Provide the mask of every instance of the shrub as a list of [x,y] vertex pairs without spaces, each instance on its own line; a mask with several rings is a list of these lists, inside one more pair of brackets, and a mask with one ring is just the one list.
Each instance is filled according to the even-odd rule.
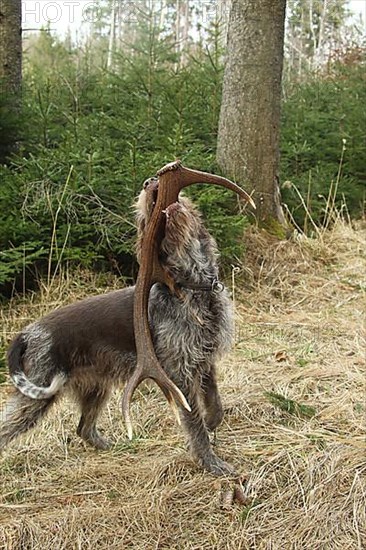
[[[338,190],[334,205],[339,208],[344,201],[351,215],[358,216],[363,210],[363,202],[365,198],[366,170],[366,113],[364,107],[366,100],[366,81],[364,65],[359,63],[346,65],[338,61],[331,66],[329,73],[321,78],[312,78],[294,89],[283,105],[282,142],[281,146],[282,160],[282,181],[290,180],[296,186],[309,206],[313,219],[320,224],[323,220],[329,188],[333,182],[338,181]],[[305,213],[293,188],[285,184],[283,191],[284,202],[288,203],[298,224],[302,226]]]

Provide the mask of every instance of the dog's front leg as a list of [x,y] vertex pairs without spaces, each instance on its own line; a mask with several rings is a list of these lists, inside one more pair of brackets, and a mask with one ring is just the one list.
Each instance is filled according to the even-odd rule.
[[236,471],[232,466],[221,459],[214,453],[211,446],[207,429],[199,404],[199,386],[193,383],[191,387],[187,384],[178,383],[178,385],[187,397],[191,409],[191,413],[182,408],[180,412],[183,426],[188,437],[189,447],[192,457],[196,461],[208,471],[217,476],[229,475],[231,476],[236,475]]
[[218,389],[216,377],[216,369],[214,364],[212,364],[207,372],[202,375],[201,385],[201,389],[203,397],[203,401],[205,408],[205,423],[208,430],[213,431],[221,424],[224,414],[221,400]]

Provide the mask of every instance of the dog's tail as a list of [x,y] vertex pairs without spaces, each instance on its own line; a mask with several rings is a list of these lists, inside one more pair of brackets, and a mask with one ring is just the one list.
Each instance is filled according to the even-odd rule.
[[61,373],[56,373],[53,378],[49,386],[45,387],[34,384],[25,374],[23,370],[23,360],[28,344],[23,334],[19,334],[12,343],[8,351],[7,356],[9,371],[10,376],[14,385],[21,393],[30,398],[35,399],[48,399],[55,395],[63,386],[67,379],[65,375]]

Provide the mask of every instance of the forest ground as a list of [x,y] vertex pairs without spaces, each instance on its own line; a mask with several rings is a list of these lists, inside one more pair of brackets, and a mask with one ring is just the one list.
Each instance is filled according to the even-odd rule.
[[[234,351],[220,364],[220,387],[225,409],[225,420],[217,432],[215,451],[245,474],[245,505],[234,504],[226,510],[222,505],[222,495],[231,484],[201,471],[188,457],[183,439],[162,397],[153,385],[138,391],[132,409],[136,438],[129,443],[119,409],[120,391],[115,394],[103,416],[102,429],[115,441],[111,451],[99,452],[85,445],[74,433],[78,415],[71,401],[64,399],[38,428],[11,445],[0,458],[0,549],[66,549],[233,549],[360,549],[366,547],[365,367],[365,342],[364,337],[366,274],[365,227],[354,229],[339,222],[334,229],[315,239],[299,238],[289,242],[277,242],[254,230],[246,235],[246,258],[234,282],[236,310],[236,341]],[[92,293],[107,291],[106,284],[84,274],[84,278],[67,277],[27,299],[17,299],[1,311],[0,334],[7,342],[20,327],[57,306]],[[10,383],[0,385],[0,407],[10,391]],[[121,283],[108,280],[109,289]]]

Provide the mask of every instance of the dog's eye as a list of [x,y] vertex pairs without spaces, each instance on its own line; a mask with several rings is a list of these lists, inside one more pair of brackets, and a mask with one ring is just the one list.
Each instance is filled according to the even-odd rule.
[[150,184],[155,183],[157,182],[157,178],[153,177],[151,177],[144,181],[143,185],[143,189],[146,190],[146,189]]

